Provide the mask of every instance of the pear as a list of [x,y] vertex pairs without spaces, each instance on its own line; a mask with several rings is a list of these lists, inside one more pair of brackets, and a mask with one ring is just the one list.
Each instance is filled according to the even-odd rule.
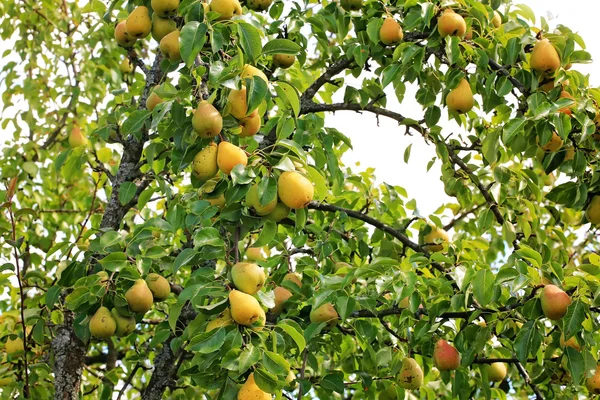
[[83,134],[81,131],[80,127],[76,125],[74,125],[71,130],[70,134],[69,135],[68,142],[71,148],[76,148],[82,146],[86,146],[88,142],[88,140]]
[[243,82],[247,77],[251,79],[255,76],[257,76],[264,80],[268,85],[268,81],[269,83],[267,76],[259,69],[251,65],[247,64],[245,64],[243,68],[240,76]]
[[177,30],[177,23],[173,20],[166,18],[162,18],[158,16],[155,12],[152,17],[152,28],[151,32],[153,39],[160,43],[161,40],[168,34],[176,30]]
[[229,294],[229,299],[231,316],[236,323],[241,325],[248,326],[256,324],[260,324],[264,325],[265,314],[258,301],[252,296],[237,290],[232,290]]
[[242,129],[239,137],[246,137],[253,136],[259,132],[261,126],[262,120],[258,112],[258,110],[254,110],[250,115],[240,120],[240,125]]
[[562,333],[559,339],[559,344],[561,348],[571,347],[577,351],[581,351],[581,347],[577,340],[575,336],[573,336],[567,340],[565,342],[564,335]]
[[469,41],[473,39],[473,30],[471,26],[470,25],[467,29],[466,33],[464,37],[464,39]]
[[137,6],[131,13],[126,20],[126,30],[128,34],[132,37],[137,39],[144,38],[151,32],[152,24],[149,13],[148,8],[144,6]]
[[340,4],[343,9],[347,11],[357,11],[361,9],[363,5],[363,1],[361,0],[340,0]]
[[144,313],[148,311],[152,308],[153,298],[152,293],[148,287],[146,281],[142,279],[138,279],[130,289],[126,292],[125,297],[130,309],[134,312],[139,313]]
[[559,150],[562,146],[563,145],[563,141],[561,137],[555,132],[553,132],[552,136],[549,142],[542,146],[542,149],[547,152],[555,152]]
[[432,226],[431,231],[424,236],[423,240],[425,244],[424,249],[429,252],[439,252],[443,250],[444,244],[448,243],[449,239],[447,232],[443,229]]
[[396,390],[395,386],[391,386],[379,394],[378,400],[396,400],[398,399]]
[[106,284],[108,283],[110,278],[109,277],[108,273],[105,271],[100,271],[95,274],[100,277],[100,283],[102,284]]
[[298,209],[306,207],[312,200],[314,195],[314,188],[311,182],[305,177],[299,173],[294,171],[285,171],[280,176],[278,180],[278,193],[280,201],[288,207],[292,209]]
[[273,198],[270,202],[264,205],[261,205],[258,193],[258,185],[256,184],[251,186],[246,195],[245,200],[247,206],[253,209],[256,214],[260,216],[264,216],[269,214],[274,211],[277,205],[277,197]]
[[555,48],[546,38],[537,42],[534,47],[531,54],[530,63],[531,68],[538,73],[551,74],[558,70],[560,68],[561,64],[560,58]]
[[274,298],[275,306],[270,310],[274,315],[278,315],[282,313],[285,303],[293,294],[288,290],[282,287],[278,286],[274,288]]
[[550,284],[545,286],[540,296],[542,311],[546,317],[552,320],[557,320],[562,318],[566,314],[568,307],[571,303],[571,300],[567,293],[555,285]]
[[153,301],[158,302],[163,301],[168,298],[168,297],[171,292],[171,288],[169,282],[162,276],[156,273],[150,273],[146,278],[147,285],[151,292],[153,296]]
[[15,378],[13,375],[12,377],[8,377],[0,378],[0,387],[5,387],[9,385],[14,382],[15,382]]
[[591,395],[592,394],[600,394],[600,364],[596,367],[594,375],[588,378],[586,378],[586,382],[585,383],[587,388]]
[[221,115],[215,107],[207,101],[203,100],[199,104],[192,118],[192,126],[200,138],[211,138],[216,136],[221,132],[223,125],[223,120]]
[[274,0],[249,0],[245,3],[249,10],[258,11],[265,11],[269,8],[273,1]]
[[117,323],[114,318],[109,309],[103,306],[98,309],[94,315],[90,320],[89,325],[89,329],[92,336],[101,339],[105,339],[110,337],[114,335],[117,327]]
[[339,316],[337,312],[331,303],[326,303],[317,308],[313,308],[310,313],[310,321],[313,323],[318,323],[327,322],[327,327],[331,329],[336,326]]
[[180,36],[180,32],[177,30],[171,32],[166,35],[161,39],[159,47],[164,56],[172,62],[177,62],[181,61],[180,48],[180,44],[179,40]]
[[496,362],[489,365],[486,365],[487,373],[489,381],[496,382],[502,382],[505,378],[507,374],[507,368],[505,364],[500,362]]
[[258,292],[264,285],[266,279],[264,269],[256,264],[243,262],[238,262],[232,267],[231,272],[232,280],[236,288],[244,293],[252,295]]
[[546,93],[550,92],[555,87],[555,83],[554,79],[544,83],[539,86],[540,90],[544,91]]
[[401,27],[397,21],[392,17],[388,16],[384,21],[380,29],[379,34],[381,42],[387,45],[398,44],[403,38],[403,33]]
[[231,171],[235,166],[240,164],[246,167],[248,160],[246,153],[242,149],[228,142],[219,142],[218,148],[217,159],[217,164],[220,170],[225,174],[229,175]]
[[219,209],[223,209],[225,205],[225,198],[223,193],[222,193],[215,197],[204,198],[203,200],[205,200],[209,202],[212,206],[215,206],[219,208]]
[[285,54],[274,54],[273,57],[273,64],[274,66],[279,68],[286,69],[292,66],[297,58],[293,55]]
[[284,219],[287,218],[290,212],[290,208],[288,207],[284,204],[280,202],[278,202],[273,212],[272,212],[266,216],[267,219],[275,222],[279,222]]
[[136,43],[137,39],[128,34],[126,28],[126,22],[125,20],[118,23],[115,28],[114,36],[117,43],[121,46],[127,48],[132,47]]
[[471,110],[474,104],[474,99],[472,91],[469,83],[467,79],[462,79],[458,86],[454,89],[449,92],[446,98],[446,104],[448,108],[452,111],[460,113],[465,113]]
[[597,225],[600,224],[600,196],[593,196],[585,212],[587,220],[593,225]]
[[296,377],[295,373],[291,370],[290,370],[285,380],[285,382],[286,386],[294,388],[298,387],[297,386],[297,382],[293,382],[296,381]]
[[127,336],[135,330],[136,324],[136,319],[132,316],[124,316],[120,315],[117,309],[113,308],[111,311],[112,316],[115,321],[116,325],[116,330],[115,332],[117,336],[122,337]]
[[246,89],[244,85],[242,88],[238,90],[238,89],[231,90],[228,96],[228,101],[227,108],[232,116],[240,120],[247,116]]
[[216,318],[208,323],[204,332],[208,332],[218,328],[232,325],[234,322],[231,316],[230,308],[227,308]]
[[[572,104],[566,107],[559,109],[558,112],[567,114],[568,115],[572,115],[572,110],[575,106],[575,103]],[[573,100],[575,100],[573,96],[568,92],[564,90],[563,89],[560,95],[560,98],[565,98]]]
[[24,343],[22,339],[23,338],[18,337],[13,340],[13,339],[8,338],[5,345],[5,352],[9,355],[13,354],[17,352],[21,352],[24,351]]
[[237,400],[272,400],[272,395],[261,390],[256,384],[254,378],[253,373],[250,373],[246,381],[242,386],[239,391],[237,396]]
[[290,272],[286,274],[281,282],[290,281],[294,283],[300,288],[302,287],[302,282],[300,277],[296,274],[292,272]]
[[206,181],[214,177],[218,173],[217,156],[218,147],[213,141],[210,144],[195,155],[192,164],[192,170],[195,177],[202,181]]
[[155,14],[161,17],[165,18],[177,15],[177,12],[180,2],[179,0],[151,0],[151,6]]
[[575,148],[571,146],[565,149],[565,156],[564,160],[565,162],[568,161],[573,160],[575,155]]
[[445,371],[456,370],[460,365],[461,358],[459,353],[456,348],[449,344],[446,340],[441,339],[436,342],[434,349],[433,356],[434,365],[441,371]]
[[154,91],[147,97],[146,102],[146,106],[147,110],[152,111],[153,111],[155,107],[159,104],[163,102],[163,101]]
[[418,364],[415,359],[411,358],[404,358],[402,362],[402,366],[398,377],[399,383],[398,381],[399,386],[405,389],[412,389],[410,390],[418,389],[422,385],[423,379],[423,373],[421,368]]
[[119,70],[124,74],[128,74],[133,72],[134,68],[134,66],[130,59],[126,57],[126,58],[123,59],[119,65]]
[[227,20],[231,19],[235,15],[242,15],[242,8],[238,0],[212,0],[209,5],[211,11],[216,12],[220,14],[218,20]]
[[500,14],[496,11],[494,11],[494,16],[491,21],[492,25],[496,28],[500,27],[500,26],[502,23],[502,19]]
[[456,36],[461,37],[465,36],[466,30],[466,23],[463,17],[450,9],[446,9],[442,15],[438,19],[438,31],[441,37],[452,36]]
[[245,254],[246,254],[246,258],[250,261],[264,261],[265,257],[262,251],[262,248],[256,247],[249,247],[248,249],[247,247]]

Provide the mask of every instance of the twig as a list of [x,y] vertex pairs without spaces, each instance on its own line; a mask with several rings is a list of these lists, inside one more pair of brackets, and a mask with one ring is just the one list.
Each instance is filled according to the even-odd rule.
[[133,379],[137,371],[141,366],[138,362],[128,376],[125,381],[118,395],[116,400],[120,400],[126,389],[129,385]]
[[[300,379],[304,381],[305,375],[305,371],[307,362],[308,354],[307,350],[309,349],[306,346],[303,352],[303,361],[302,366],[300,372]],[[299,386],[298,396],[297,400],[302,400],[303,388],[303,383],[304,382],[300,381]]]
[[479,204],[474,207],[456,216],[456,217],[443,227],[444,230],[447,231],[453,228],[456,223],[460,221],[466,217],[470,214],[474,213],[480,208],[484,205],[483,204]]
[[[98,187],[100,182],[100,179],[97,180],[99,181],[95,181],[95,185],[94,189],[91,203],[90,208],[86,217],[81,225],[81,227],[77,237],[74,243],[76,243],[80,240],[83,235],[84,230],[87,223],[91,217],[94,212],[94,207],[97,196]],[[74,247],[73,245],[69,250],[66,257],[67,259],[69,258]]]
[[543,400],[544,398],[541,392],[537,386],[532,382],[527,372],[523,366],[519,361],[518,361],[514,363],[518,370],[521,376],[523,377],[525,381],[530,387],[536,396],[536,400]]

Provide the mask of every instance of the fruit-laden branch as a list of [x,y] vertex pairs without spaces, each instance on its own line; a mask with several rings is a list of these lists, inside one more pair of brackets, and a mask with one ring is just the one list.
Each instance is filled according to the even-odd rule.
[[518,361],[514,363],[518,370],[520,374],[535,394],[537,400],[543,400],[544,398],[541,392],[537,387],[531,380],[528,373],[527,372],[523,366],[523,365]]

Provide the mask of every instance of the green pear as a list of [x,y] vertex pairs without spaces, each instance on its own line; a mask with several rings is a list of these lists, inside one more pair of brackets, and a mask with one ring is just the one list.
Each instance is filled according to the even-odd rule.
[[259,132],[262,123],[262,119],[259,114],[258,110],[254,110],[250,115],[240,120],[240,126],[242,129],[239,136],[242,137],[249,137],[254,135]]
[[502,19],[500,14],[496,11],[494,11],[494,16],[491,21],[491,24],[496,28],[500,27],[500,26],[502,23]]
[[94,315],[90,320],[89,325],[89,329],[92,336],[101,339],[105,339],[110,337],[114,335],[117,327],[117,324],[113,316],[108,308],[103,306],[98,309]]
[[285,171],[280,176],[278,180],[278,193],[280,201],[288,207],[292,209],[298,209],[306,207],[312,200],[314,195],[314,188],[310,180],[309,180],[301,174],[295,171]]
[[592,225],[596,225],[600,224],[600,196],[593,196],[586,210],[585,214],[587,219]]
[[297,58],[293,55],[287,54],[274,54],[273,57],[273,64],[274,66],[279,68],[286,69],[292,66]]
[[242,14],[242,8],[238,0],[212,0],[209,5],[211,11],[216,12],[220,14],[218,20],[227,20],[231,19],[234,15],[238,15],[238,16]]
[[168,34],[176,30],[177,30],[177,23],[173,20],[166,18],[162,18],[158,16],[155,12],[152,17],[152,28],[151,32],[153,39],[160,43],[161,40]]
[[300,277],[296,274],[292,272],[290,272],[286,274],[281,282],[290,281],[294,283],[300,288],[302,287],[302,281]]
[[209,145],[196,154],[192,163],[192,170],[195,177],[202,181],[206,181],[214,177],[218,173],[217,156],[218,147],[213,141]]
[[175,16],[177,15],[177,12],[180,2],[179,0],[151,0],[151,6],[155,14],[161,17],[165,18]]
[[248,160],[246,153],[240,148],[228,142],[221,141],[218,146],[217,159],[217,164],[220,170],[227,175],[229,175],[231,171],[235,166],[240,164],[246,167]]
[[413,390],[418,389],[422,385],[423,381],[423,373],[421,368],[414,358],[404,358],[402,362],[402,366],[398,377],[399,381],[398,383],[401,388]]
[[268,85],[268,79],[266,75],[259,69],[251,65],[247,64],[245,64],[243,68],[240,76],[243,82],[247,77],[251,79],[255,76],[257,76],[264,80]]
[[110,278],[109,277],[108,273],[105,271],[100,271],[95,274],[100,277],[100,283],[102,284],[106,284],[108,283]]
[[130,309],[134,312],[139,313],[144,313],[148,311],[152,308],[153,300],[152,292],[150,290],[145,280],[139,278],[130,289],[126,292],[125,297]]
[[272,4],[273,0],[249,0],[246,2],[246,6],[251,10],[256,11],[263,11],[267,10],[270,6]]
[[248,207],[252,208],[257,215],[261,216],[265,216],[269,214],[274,211],[277,205],[277,197],[275,196],[271,201],[264,205],[261,206],[258,191],[258,184],[256,184],[251,186],[246,195],[245,200]]
[[122,337],[127,336],[135,330],[136,324],[136,319],[132,316],[122,316],[115,307],[111,311],[112,316],[116,323],[116,330],[115,332],[117,336]]
[[571,300],[568,294],[558,287],[551,284],[549,285],[545,285],[540,296],[542,311],[546,317],[552,320],[557,320],[562,318],[566,313],[568,308],[571,303]]
[[245,326],[264,326],[265,320],[265,315],[264,311],[257,300],[252,296],[237,290],[232,290],[229,294],[229,299],[231,316],[236,323]]
[[172,62],[177,62],[181,61],[180,48],[180,33],[178,29],[169,33],[162,38],[159,45],[160,50],[166,58]]
[[507,368],[505,364],[500,362],[496,362],[489,365],[486,365],[487,373],[489,381],[496,382],[502,382],[505,378],[507,374]]
[[223,120],[221,115],[215,107],[207,101],[203,100],[199,104],[192,118],[192,126],[200,138],[211,138],[216,136],[221,132],[223,125]]
[[147,285],[153,296],[153,301],[158,302],[163,301],[168,298],[168,297],[171,292],[171,288],[169,282],[162,276],[156,273],[150,273],[146,278]]
[[455,112],[461,113],[465,113],[469,111],[473,108],[474,103],[474,99],[472,91],[469,83],[466,79],[462,79],[458,86],[454,89],[449,92],[446,98],[446,104],[449,109]]
[[558,70],[562,64],[558,53],[554,47],[546,38],[537,42],[534,47],[531,54],[530,63],[531,68],[538,73],[551,74]]
[[134,70],[134,66],[130,59],[126,57],[125,56],[119,65],[119,70],[120,70],[122,74],[128,74],[133,72]]
[[278,202],[275,208],[271,213],[266,216],[267,219],[275,222],[279,222],[284,219],[287,218],[290,212],[290,208],[288,207],[284,204],[280,202]]
[[246,257],[249,261],[264,261],[265,257],[262,251],[262,248],[258,247],[251,247],[247,248],[245,253]]
[[236,288],[244,293],[252,295],[259,291],[264,285],[266,278],[263,268],[254,263],[237,262],[232,268],[231,272],[232,280]]
[[18,337],[14,338],[16,339],[12,339],[8,338],[5,344],[5,352],[9,355],[11,355],[18,352],[23,352],[24,350],[24,343],[22,338]]
[[127,48],[132,47],[136,43],[137,39],[128,34],[126,28],[126,22],[125,20],[118,23],[115,28],[114,35],[116,42],[121,46]]
[[227,109],[232,116],[239,120],[243,119],[247,114],[246,91],[246,87],[242,85],[242,88],[238,90],[238,89],[231,90],[228,97]]
[[313,308],[310,313],[310,321],[313,323],[318,323],[327,322],[327,327],[331,329],[337,324],[339,316],[337,312],[331,303],[326,303],[317,308]]
[[144,6],[137,6],[131,13],[126,20],[126,30],[128,34],[132,37],[137,39],[144,38],[150,33],[152,26],[151,18],[150,17],[148,8]]

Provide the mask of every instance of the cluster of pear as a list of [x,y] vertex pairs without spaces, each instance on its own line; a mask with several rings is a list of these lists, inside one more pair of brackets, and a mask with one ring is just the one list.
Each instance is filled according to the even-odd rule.
[[[159,274],[151,273],[144,279],[139,279],[135,281],[133,285],[125,294],[125,298],[132,313],[145,313],[151,309],[154,302],[164,301],[169,295],[171,291],[169,282]],[[122,315],[115,307],[111,310],[102,305],[94,314],[89,323],[89,329],[92,336],[99,339],[106,339],[116,334],[118,336],[127,336],[135,330],[136,320],[133,315]],[[109,280],[108,274],[104,271],[97,273],[101,278],[101,283],[108,284]]]
[[177,27],[177,23],[172,18],[176,16],[179,6],[180,0],[151,0],[152,17],[149,9],[145,6],[139,6],[134,9],[125,20],[119,22],[115,27],[114,36],[117,43],[121,46],[127,48],[132,47],[138,39],[143,39],[150,34],[158,42],[162,44],[162,39],[170,35],[170,39],[165,42],[168,49],[174,49],[173,45],[176,44],[177,54],[179,50],[178,40],[179,34]]

